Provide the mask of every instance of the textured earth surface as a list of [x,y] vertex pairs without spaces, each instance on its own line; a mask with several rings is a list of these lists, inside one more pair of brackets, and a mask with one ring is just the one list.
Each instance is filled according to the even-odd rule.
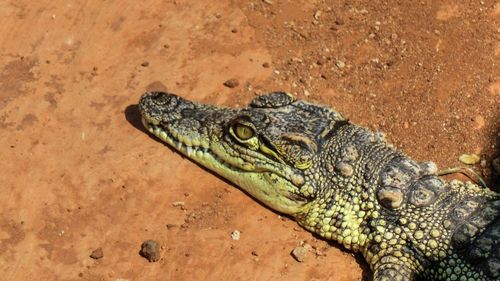
[[[395,145],[417,160],[433,160],[442,168],[464,165],[457,160],[461,153],[477,153],[482,160],[472,167],[491,182],[491,160],[500,153],[500,3],[493,1],[385,1],[261,1],[131,1],[125,6],[122,1],[0,1],[0,159],[0,271],[6,280],[343,280],[370,280],[370,273],[362,259],[302,230],[292,221],[263,207],[233,186],[180,156],[145,133],[140,124],[136,103],[145,90],[167,90],[197,101],[241,107],[256,95],[275,90],[287,90],[303,98],[327,104],[341,111],[354,122],[386,133]],[[161,245],[161,260],[151,263],[139,255],[142,241],[154,239]],[[303,254],[299,263],[290,253],[298,247]],[[100,247],[103,255],[97,259],[89,256]]]

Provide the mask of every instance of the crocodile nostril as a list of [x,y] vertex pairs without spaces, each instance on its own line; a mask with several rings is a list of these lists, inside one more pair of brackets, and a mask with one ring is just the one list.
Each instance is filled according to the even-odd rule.
[[144,99],[147,101],[148,99],[152,104],[166,108],[172,108],[176,107],[178,103],[181,99],[177,96],[173,94],[164,92],[149,92],[144,95]]
[[163,101],[167,99],[168,99],[168,97],[166,93],[162,92],[150,92],[149,95],[149,97],[153,100]]

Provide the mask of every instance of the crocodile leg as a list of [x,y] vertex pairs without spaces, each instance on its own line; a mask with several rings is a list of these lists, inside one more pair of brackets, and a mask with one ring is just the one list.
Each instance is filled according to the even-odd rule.
[[415,279],[412,276],[412,272],[407,269],[406,267],[398,265],[388,265],[384,267],[376,270],[375,269],[373,281],[411,281]]
[[416,280],[416,275],[413,269],[409,266],[407,259],[403,259],[394,255],[388,255],[380,258],[373,266],[374,276],[373,281],[411,281]]

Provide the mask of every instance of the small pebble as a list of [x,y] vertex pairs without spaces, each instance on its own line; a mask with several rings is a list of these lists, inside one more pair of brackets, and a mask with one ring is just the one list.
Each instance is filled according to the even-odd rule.
[[269,68],[270,66],[271,65],[267,62],[265,62],[261,65],[265,68]]
[[345,67],[345,63],[343,61],[337,60],[336,65],[338,68],[344,68]]
[[92,252],[90,255],[91,258],[94,259],[99,259],[103,258],[103,252],[102,248],[98,248],[93,251]]
[[316,20],[320,20],[321,14],[322,12],[318,10],[318,11],[315,12],[313,16],[314,19]]
[[299,262],[304,262],[307,258],[308,254],[308,250],[306,247],[302,246],[298,246],[292,250],[291,254],[294,258],[296,260]]
[[474,154],[463,154],[459,156],[459,161],[463,163],[468,165],[472,165],[477,163],[480,161],[480,157],[478,155]]
[[158,242],[154,240],[147,240],[143,242],[141,246],[140,255],[145,258],[150,262],[156,262],[161,259],[160,258],[160,246]]
[[229,88],[234,88],[238,86],[239,85],[239,81],[238,80],[233,78],[234,79],[230,79],[224,82],[223,85]]
[[482,129],[485,125],[485,118],[480,115],[476,115],[478,116],[475,116],[471,119],[473,123],[473,129],[477,129],[475,130]]
[[173,202],[172,205],[172,206],[176,207],[185,206],[185,202],[183,201],[175,201],[177,202]]
[[175,224],[166,224],[166,228],[170,230],[171,229],[179,226]]
[[145,61],[142,63],[141,64],[142,67],[146,67],[149,66],[149,62],[147,61]]
[[236,241],[240,239],[240,231],[238,230],[234,230],[233,232],[232,230],[231,236],[232,240],[235,240]]

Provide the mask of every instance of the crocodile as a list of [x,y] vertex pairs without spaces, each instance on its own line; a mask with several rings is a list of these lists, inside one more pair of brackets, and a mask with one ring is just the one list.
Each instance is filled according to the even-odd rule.
[[333,240],[364,257],[373,272],[373,280],[466,280],[487,281],[500,280],[500,195],[492,190],[468,181],[446,180],[439,176],[437,166],[432,162],[417,162],[398,150],[384,138],[384,134],[353,124],[339,112],[326,106],[300,100],[285,92],[274,92],[256,97],[244,108],[221,107],[190,101],[171,93],[147,92],[139,100],[139,109],[144,127],[155,136],[192,160],[228,180],[265,205],[294,219],[304,228],[328,240]]

